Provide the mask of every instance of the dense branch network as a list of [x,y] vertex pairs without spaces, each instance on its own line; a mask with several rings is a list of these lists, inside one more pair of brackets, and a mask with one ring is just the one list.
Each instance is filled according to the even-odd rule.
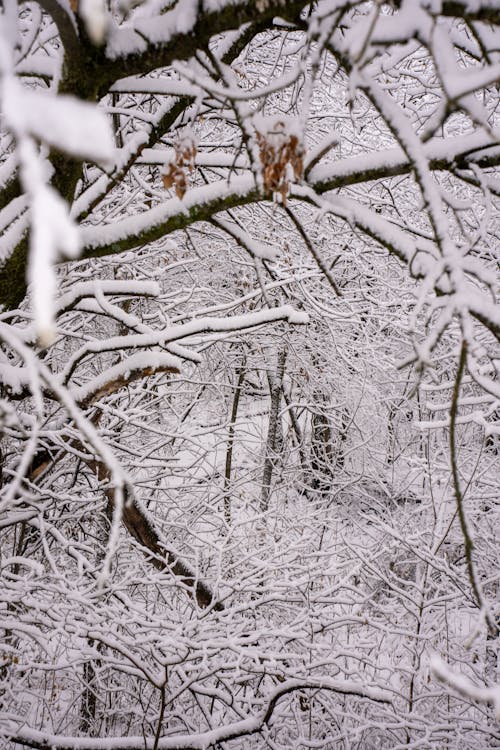
[[[0,505],[2,586],[0,622],[6,637],[0,665],[0,691],[17,708],[51,674],[57,692],[80,707],[78,724],[48,719],[55,699],[46,692],[18,721],[7,709],[0,717],[0,737],[33,748],[205,748],[247,737],[286,748],[300,725],[306,746],[418,746],[443,747],[455,729],[447,693],[427,693],[423,644],[448,631],[448,610],[459,602],[476,625],[468,647],[487,623],[482,686],[439,666],[434,673],[464,701],[464,730],[495,741],[487,707],[497,704],[492,653],[498,633],[492,555],[470,498],[479,486],[490,504],[491,467],[486,456],[498,437],[500,315],[498,310],[499,8],[495,0],[395,2],[271,0],[101,2],[7,2],[0,12],[0,98],[2,105],[0,180],[0,406],[3,469]],[[386,411],[384,472],[394,480],[403,455],[409,481],[404,503],[428,502],[430,522],[410,534],[374,511],[384,493],[397,505],[401,500],[384,479],[363,476],[379,447],[376,420]],[[329,511],[340,497],[357,507],[367,496],[367,508],[338,535]],[[395,638],[412,645],[395,657],[391,677],[380,657]],[[408,460],[408,413],[425,433]],[[442,430],[450,430],[451,472],[444,480]],[[384,602],[399,602],[402,623],[393,622]],[[100,704],[110,740],[96,737]],[[456,498],[450,509],[446,488],[451,478]],[[475,458],[469,448],[478,437],[484,447]],[[395,349],[407,375],[394,371]],[[23,647],[29,666],[16,668]]]

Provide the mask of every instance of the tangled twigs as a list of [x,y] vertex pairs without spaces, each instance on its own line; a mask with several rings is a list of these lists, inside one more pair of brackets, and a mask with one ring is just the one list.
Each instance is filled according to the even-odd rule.
[[461,529],[464,540],[465,554],[469,578],[474,596],[478,605],[483,612],[491,635],[496,636],[498,629],[484,600],[480,585],[476,578],[473,561],[473,553],[474,545],[469,530],[464,507],[464,499],[461,488],[457,462],[456,443],[456,421],[461,383],[467,360],[467,342],[463,340],[461,348],[450,411],[450,429],[449,433],[450,447],[450,456],[455,496]]

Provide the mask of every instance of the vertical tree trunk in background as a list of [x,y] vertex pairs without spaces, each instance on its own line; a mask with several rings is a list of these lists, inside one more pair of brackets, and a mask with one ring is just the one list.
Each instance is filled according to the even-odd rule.
[[[494,623],[496,630],[489,628],[486,635],[485,652],[485,675],[490,685],[498,685],[500,677],[499,661],[498,659],[500,640],[500,615],[497,613]],[[488,748],[498,748],[498,717],[494,717],[490,715],[488,718],[488,723],[491,728],[491,733],[488,739]],[[494,602],[498,601],[499,586],[497,580],[491,583],[491,590],[490,601]]]
[[[113,124],[113,129],[115,136],[116,147],[120,149],[123,148],[123,136],[121,130],[121,120],[120,116],[117,112],[113,112],[112,116]],[[111,95],[112,103],[112,107],[119,107],[119,96],[116,92]]]
[[[81,698],[80,711],[80,724],[79,728],[82,733],[92,736],[95,732],[93,730],[96,713],[96,691],[95,678],[96,676],[95,665],[93,661],[86,661],[83,666],[83,677],[84,687]],[[89,645],[93,644],[89,640]]]
[[333,455],[332,432],[330,421],[326,411],[326,406],[329,398],[323,393],[315,392],[314,397],[315,403],[326,405],[312,415],[311,424],[311,458],[310,462],[311,478],[311,488],[325,494],[329,489],[331,484],[333,465]]
[[263,513],[267,512],[269,505],[269,499],[272,479],[276,462],[277,440],[279,432],[280,407],[284,373],[287,354],[285,346],[278,352],[277,361],[276,374],[272,376],[268,374],[271,386],[271,397],[265,459],[262,481],[261,501],[260,506]]
[[230,489],[234,440],[235,428],[242,389],[246,374],[246,357],[243,353],[241,363],[236,372],[236,385],[234,391],[230,422],[228,432],[228,439],[226,453],[224,481],[224,517],[227,524],[231,524],[231,506]]
[[388,416],[388,447],[386,457],[386,462],[389,467],[394,463],[395,457],[395,446],[396,442],[395,427],[397,408],[395,403],[391,402],[389,407]]
[[298,449],[301,467],[304,472],[306,470],[307,462],[304,450],[304,439],[297,414],[296,409],[293,407],[291,395],[287,393],[286,388],[283,386],[282,394],[285,402],[293,431],[296,441]]
[[[426,598],[425,594],[429,572],[429,565],[424,563],[424,569],[420,578],[418,589],[419,593],[419,600],[416,606],[416,612],[413,613],[415,620],[415,630],[409,683],[408,690],[408,714],[411,715],[414,710],[416,700],[417,684],[421,665],[423,650],[423,642],[421,638],[424,622],[426,603]],[[412,742],[412,733],[408,726],[406,732],[406,741],[409,747]],[[414,578],[417,579],[417,574]]]
[[[82,733],[91,736],[96,736],[97,728],[96,724],[98,687],[96,679],[101,660],[88,660],[83,663],[83,689],[80,706],[80,721],[79,728]],[[96,537],[99,545],[96,557],[96,566],[98,570],[102,565],[109,540],[109,534],[112,518],[112,510],[110,502],[107,502],[104,514],[97,520]],[[96,642],[91,639],[87,639],[88,647],[93,648]],[[100,653],[103,649],[102,644],[98,643],[97,649]]]
[[336,463],[336,467],[340,469],[344,468],[345,456],[345,451],[349,426],[350,420],[349,411],[347,407],[342,408],[342,414],[341,427],[339,433],[339,440],[337,450]]

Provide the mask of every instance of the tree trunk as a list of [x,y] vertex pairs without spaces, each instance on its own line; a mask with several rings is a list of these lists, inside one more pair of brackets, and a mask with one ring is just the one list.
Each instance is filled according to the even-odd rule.
[[246,374],[246,356],[243,354],[241,363],[236,372],[237,376],[233,399],[230,422],[228,432],[228,440],[226,454],[224,482],[224,517],[227,524],[231,524],[231,506],[230,489],[233,451],[235,428],[241,393]]
[[[97,714],[97,696],[98,692],[97,675],[100,665],[100,659],[84,661],[83,668],[83,689],[80,706],[80,718],[79,729],[82,734],[90,736],[97,736],[96,718]],[[98,519],[98,526],[96,530],[96,535],[99,545],[96,557],[97,569],[102,565],[109,540],[109,534],[112,517],[112,510],[110,502],[108,502],[103,516]],[[87,639],[88,647],[93,648],[96,644],[93,639]],[[101,643],[97,643],[97,650],[101,653],[104,647]]]
[[280,417],[279,413],[280,409],[283,379],[287,354],[286,348],[284,347],[278,352],[276,374],[274,377],[269,374],[271,386],[271,397],[268,432],[266,446],[266,453],[262,481],[262,486],[260,508],[263,513],[267,512],[269,505],[269,500],[274,469],[276,465],[278,437],[280,433],[280,427],[279,423]]

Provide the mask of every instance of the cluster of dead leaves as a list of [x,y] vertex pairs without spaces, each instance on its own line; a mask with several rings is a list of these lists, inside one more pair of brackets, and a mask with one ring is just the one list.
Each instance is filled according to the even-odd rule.
[[288,192],[290,172],[290,165],[295,180],[301,180],[303,173],[303,164],[304,150],[298,136],[292,133],[286,133],[284,122],[277,122],[274,126],[273,130],[266,133],[256,132],[256,138],[259,149],[259,156],[261,163],[263,180],[266,191],[281,194],[282,202],[285,206]]
[[182,199],[186,193],[188,184],[187,171],[192,172],[194,168],[194,163],[197,152],[196,144],[192,141],[187,139],[182,139],[174,145],[175,156],[173,161],[168,164],[164,167],[161,175],[163,184],[166,189],[173,187],[178,198]]

